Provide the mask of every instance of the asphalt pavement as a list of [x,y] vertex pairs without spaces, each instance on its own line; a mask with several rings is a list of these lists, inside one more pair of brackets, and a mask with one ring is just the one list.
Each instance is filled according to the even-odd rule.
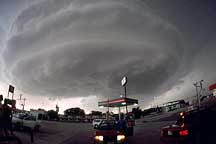
[[[94,130],[91,124],[87,123],[74,123],[56,122],[44,121],[43,120],[42,125],[40,132],[35,133],[34,136],[34,144],[92,144],[93,140]],[[136,124],[134,134],[134,136],[128,138],[128,144],[161,144],[160,139],[160,128],[169,124],[174,123],[171,121],[151,122],[147,122],[143,123],[142,120],[140,120],[136,122]],[[20,137],[23,142],[23,144],[31,144],[29,135],[24,133],[16,133],[16,135]]]

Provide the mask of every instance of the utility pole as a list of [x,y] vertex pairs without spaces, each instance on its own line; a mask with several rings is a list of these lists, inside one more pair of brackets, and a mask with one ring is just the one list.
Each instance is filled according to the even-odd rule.
[[[199,81],[195,83],[194,84],[194,85],[196,89],[196,95],[197,99],[198,109],[200,108],[200,97],[203,87],[202,82],[203,84],[204,80],[200,80],[202,81]],[[200,92],[199,90],[200,87]]]
[[195,83],[194,85],[196,89],[196,93],[197,101],[198,107],[199,105],[199,98],[198,89],[198,85],[197,84],[199,83]]
[[109,105],[110,107],[109,102],[110,104],[109,99],[109,94],[108,96],[108,109],[107,120],[109,120]]
[[20,99],[18,100],[22,100],[22,94],[20,94]]
[[24,101],[23,106],[23,112],[24,110],[26,98],[24,98],[23,101]]
[[19,103],[23,108],[22,101],[22,96],[24,95],[20,94],[18,99],[16,100],[20,102]]
[[[125,98],[127,98],[127,96],[126,85],[125,83],[124,90],[125,94]],[[127,103],[126,106],[126,113],[128,113]]]
[[[127,89],[126,84],[127,86],[127,81],[128,81],[126,76],[122,78],[124,79],[121,80],[121,84],[124,88],[124,97],[127,98],[127,92],[126,87]],[[128,113],[127,104],[126,102],[126,113]]]
[[21,104],[23,112],[24,110],[26,98],[21,99],[23,100],[23,103]]

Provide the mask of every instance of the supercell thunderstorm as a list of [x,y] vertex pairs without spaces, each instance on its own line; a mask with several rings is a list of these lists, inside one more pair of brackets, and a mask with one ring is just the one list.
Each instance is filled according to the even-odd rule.
[[60,2],[59,0],[48,0],[44,1],[40,1],[26,8],[19,13],[11,25],[5,45],[2,51],[3,70],[2,74],[8,82],[12,82],[20,89],[25,92],[33,95],[37,95],[73,97],[83,97],[91,95],[102,96],[116,96],[120,95],[121,91],[120,81],[123,76],[128,76],[129,80],[128,92],[130,96],[135,96],[141,99],[163,94],[171,90],[173,85],[179,85],[179,80],[186,78],[189,71],[181,71],[185,56],[186,51],[183,45],[184,40],[182,35],[176,27],[167,21],[158,16],[146,5],[138,0],[108,0],[65,0]]

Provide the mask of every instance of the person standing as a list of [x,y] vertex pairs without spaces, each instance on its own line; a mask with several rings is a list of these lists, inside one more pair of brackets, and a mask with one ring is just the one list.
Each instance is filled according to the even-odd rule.
[[117,123],[117,125],[118,129],[124,132],[125,132],[127,127],[127,123],[126,120],[125,120],[123,115],[121,115],[120,119]]
[[13,133],[12,130],[12,109],[8,104],[8,99],[6,99],[4,100],[3,111],[3,125],[5,126],[3,126],[5,134],[8,135],[8,130],[10,130],[11,134]]

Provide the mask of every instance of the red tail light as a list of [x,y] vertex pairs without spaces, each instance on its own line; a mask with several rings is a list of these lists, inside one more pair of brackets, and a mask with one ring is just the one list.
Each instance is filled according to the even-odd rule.
[[188,136],[188,130],[181,130],[179,133],[180,136]]

